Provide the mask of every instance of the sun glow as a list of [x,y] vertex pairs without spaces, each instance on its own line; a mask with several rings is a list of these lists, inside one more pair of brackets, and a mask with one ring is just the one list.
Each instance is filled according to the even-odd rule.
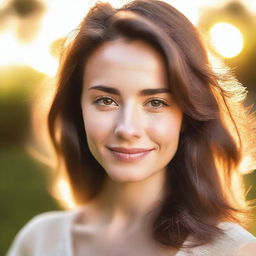
[[56,74],[59,62],[57,58],[51,55],[50,51],[52,43],[57,39],[65,37],[78,26],[80,21],[84,17],[90,6],[82,0],[76,0],[76,4],[74,4],[69,0],[55,0],[51,1],[46,1],[47,9],[46,13],[44,15],[40,25],[39,32],[33,40],[25,43],[20,41],[17,35],[17,31],[20,20],[13,16],[9,17],[6,27],[1,31],[0,38],[0,66],[17,65],[27,65],[38,71],[46,74],[51,77],[55,76]]
[[77,206],[76,205],[73,199],[71,191],[69,185],[65,179],[63,178],[61,179],[59,179],[56,185],[55,190],[55,195],[59,201],[62,206],[67,209],[73,209]]
[[210,35],[213,45],[219,54],[226,58],[231,58],[236,56],[242,52],[244,44],[243,36],[239,29],[232,25],[228,23],[216,23],[210,30]]
[[[46,11],[42,19],[38,33],[32,41],[23,43],[19,41],[17,34],[18,27],[21,20],[14,16],[10,16],[6,25],[0,34],[0,66],[17,65],[27,65],[38,71],[46,74],[51,77],[55,77],[59,63],[57,58],[51,55],[50,51],[52,43],[60,38],[66,37],[70,32],[74,31],[91,6],[93,6],[97,0],[83,1],[85,0],[76,0],[76,4],[69,0],[48,0],[44,2],[46,6]],[[174,1],[170,0],[165,1],[172,4],[186,14],[194,24],[198,21],[198,13],[197,6],[193,4],[194,8],[187,8],[183,1],[178,4]],[[119,8],[130,0],[107,0],[105,1],[111,3],[114,7]],[[0,4],[2,5],[8,1],[0,0]],[[33,22],[31,19],[30,23]]]

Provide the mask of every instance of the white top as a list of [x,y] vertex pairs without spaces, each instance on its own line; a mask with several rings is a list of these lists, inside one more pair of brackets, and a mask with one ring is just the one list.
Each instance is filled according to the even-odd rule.
[[[81,211],[81,209],[66,211],[59,211],[44,213],[33,218],[17,235],[12,245],[7,254],[7,256],[74,256],[72,250],[72,236],[71,231],[74,226],[74,221]],[[234,252],[244,245],[251,242],[256,242],[256,238],[251,234],[239,225],[231,222],[223,222],[218,225],[226,232],[213,243],[193,248],[191,251],[187,251],[188,249],[177,252],[175,256],[189,256],[193,255],[200,256],[232,256]]]

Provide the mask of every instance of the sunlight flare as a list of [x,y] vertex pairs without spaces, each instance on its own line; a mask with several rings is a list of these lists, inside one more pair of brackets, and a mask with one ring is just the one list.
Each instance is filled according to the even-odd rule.
[[73,199],[69,184],[68,183],[64,178],[62,179],[60,179],[56,185],[57,198],[60,202],[63,207],[67,209],[71,209],[75,208],[76,205]]
[[210,37],[213,44],[213,45],[219,54],[226,58],[231,58],[236,56],[240,54],[243,49],[244,43],[243,36],[239,29],[232,25],[228,23],[216,23],[210,30]]

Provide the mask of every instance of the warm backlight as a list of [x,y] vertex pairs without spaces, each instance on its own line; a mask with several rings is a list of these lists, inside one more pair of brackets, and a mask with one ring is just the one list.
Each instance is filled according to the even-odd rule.
[[55,195],[60,202],[60,203],[64,208],[71,209],[75,208],[76,206],[71,193],[70,187],[66,180],[64,179],[59,179],[57,185],[56,183],[55,191]]
[[211,40],[213,44],[213,45],[219,54],[226,58],[231,58],[237,56],[242,51],[244,43],[243,42],[243,36],[239,29],[232,25],[227,23],[217,23],[211,28],[210,33]]

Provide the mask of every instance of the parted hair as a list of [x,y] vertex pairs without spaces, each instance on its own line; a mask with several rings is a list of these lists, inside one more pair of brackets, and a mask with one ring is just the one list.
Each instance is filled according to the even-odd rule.
[[243,216],[247,215],[247,205],[245,199],[240,175],[241,163],[244,158],[252,160],[254,155],[251,145],[255,129],[253,117],[242,104],[246,91],[227,70],[219,75],[213,68],[209,61],[207,48],[198,31],[186,17],[169,4],[158,0],[135,0],[117,9],[106,3],[96,3],[82,21],[73,39],[66,47],[62,55],[57,80],[57,87],[48,116],[48,128],[51,141],[55,152],[56,158],[62,167],[68,180],[76,203],[82,205],[95,198],[100,192],[107,177],[104,170],[91,154],[87,144],[80,102],[83,83],[84,69],[88,58],[98,47],[106,42],[121,38],[128,40],[141,40],[155,48],[161,55],[165,65],[168,86],[179,107],[182,109],[184,117],[177,151],[167,167],[166,182],[166,194],[159,208],[158,214],[151,224],[150,229],[155,240],[162,244],[179,248],[188,236],[193,236],[194,245],[204,244],[211,241],[223,232],[218,227],[218,223],[222,221],[241,222]]

